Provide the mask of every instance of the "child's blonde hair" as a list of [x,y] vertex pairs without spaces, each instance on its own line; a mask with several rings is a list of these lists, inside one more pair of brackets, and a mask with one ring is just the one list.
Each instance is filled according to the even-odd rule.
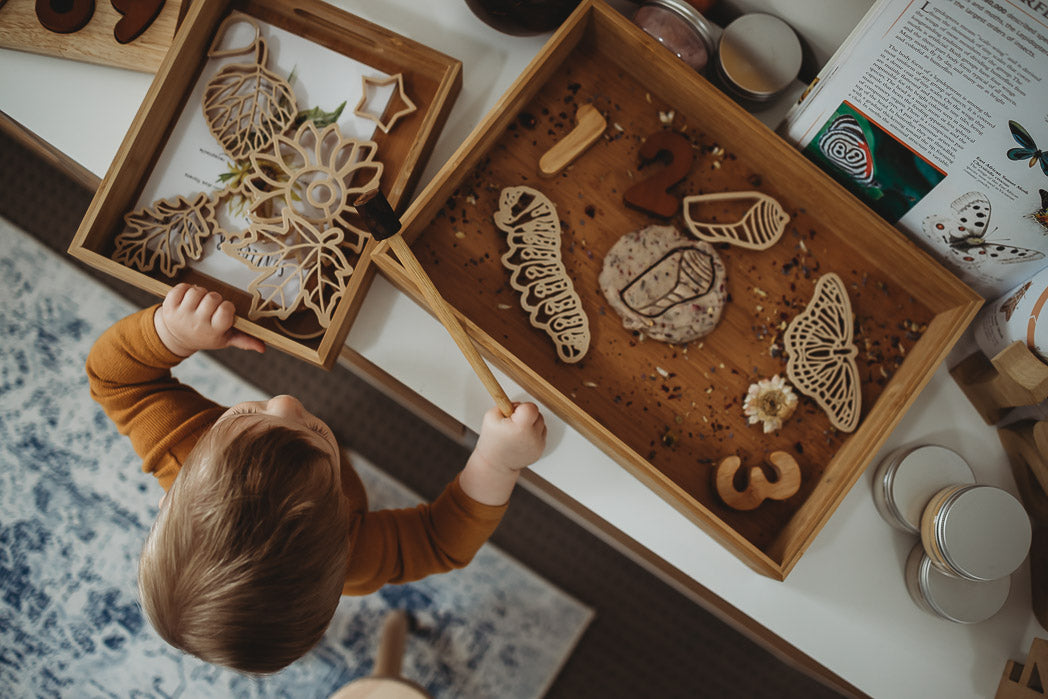
[[139,567],[139,588],[145,613],[156,630],[167,642],[208,662],[251,673],[273,673],[299,658],[318,642],[330,622],[341,595],[348,557],[348,508],[329,456],[300,431],[282,427],[259,430],[246,429],[221,446],[222,424],[203,437],[186,460],[146,541]]

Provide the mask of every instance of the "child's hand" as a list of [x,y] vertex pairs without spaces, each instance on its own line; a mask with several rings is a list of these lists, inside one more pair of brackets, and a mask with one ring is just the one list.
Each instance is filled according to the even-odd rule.
[[210,292],[199,286],[180,283],[168,292],[161,307],[154,313],[154,325],[163,344],[174,354],[187,357],[198,350],[232,347],[263,352],[265,348],[264,342],[232,328],[236,309],[231,301],[224,301],[219,292]]
[[536,405],[532,403],[515,403],[513,415],[505,418],[497,408],[493,408],[485,414],[475,452],[494,468],[507,471],[519,471],[533,463],[542,455],[546,440],[546,428],[544,420]]

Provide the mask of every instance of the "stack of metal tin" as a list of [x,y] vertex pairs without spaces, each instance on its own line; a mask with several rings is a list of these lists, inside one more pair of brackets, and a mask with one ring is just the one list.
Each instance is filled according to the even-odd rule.
[[1028,555],[1031,539],[1031,523],[1023,506],[1014,496],[997,487],[977,484],[972,468],[954,451],[936,444],[902,448],[889,454],[876,469],[873,482],[874,501],[883,518],[894,527],[919,537],[907,560],[905,576],[908,590],[917,605],[933,615],[959,623],[975,623],[990,618],[1002,608],[1009,594],[1012,574]]

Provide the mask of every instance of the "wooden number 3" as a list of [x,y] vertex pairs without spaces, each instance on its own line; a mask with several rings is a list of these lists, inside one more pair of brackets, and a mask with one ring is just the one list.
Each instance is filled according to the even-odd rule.
[[801,472],[795,459],[786,452],[776,451],[769,454],[767,462],[775,473],[775,480],[769,481],[760,466],[750,467],[746,485],[741,491],[736,487],[735,479],[741,465],[741,459],[734,455],[725,458],[715,471],[715,483],[716,489],[722,500],[733,509],[745,511],[755,509],[766,499],[784,500],[792,496],[799,490],[801,479]]
[[[95,10],[95,0],[36,0],[35,7],[36,15],[42,26],[51,31],[58,33],[74,33],[85,27],[91,19]],[[114,38],[121,44],[129,43],[142,34],[154,21],[163,7],[165,0],[111,0],[111,4],[122,16],[114,28]]]

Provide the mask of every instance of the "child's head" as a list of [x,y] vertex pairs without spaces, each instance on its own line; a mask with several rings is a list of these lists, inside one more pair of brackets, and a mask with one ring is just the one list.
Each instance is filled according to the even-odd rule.
[[238,404],[225,413],[192,450],[164,501],[143,550],[139,570],[139,585],[144,609],[153,626],[166,641],[206,661],[247,672],[261,673],[277,671],[300,657],[320,639],[335,612],[344,583],[348,549],[348,506],[341,489],[339,448],[330,430],[289,396],[279,396],[268,401]]

